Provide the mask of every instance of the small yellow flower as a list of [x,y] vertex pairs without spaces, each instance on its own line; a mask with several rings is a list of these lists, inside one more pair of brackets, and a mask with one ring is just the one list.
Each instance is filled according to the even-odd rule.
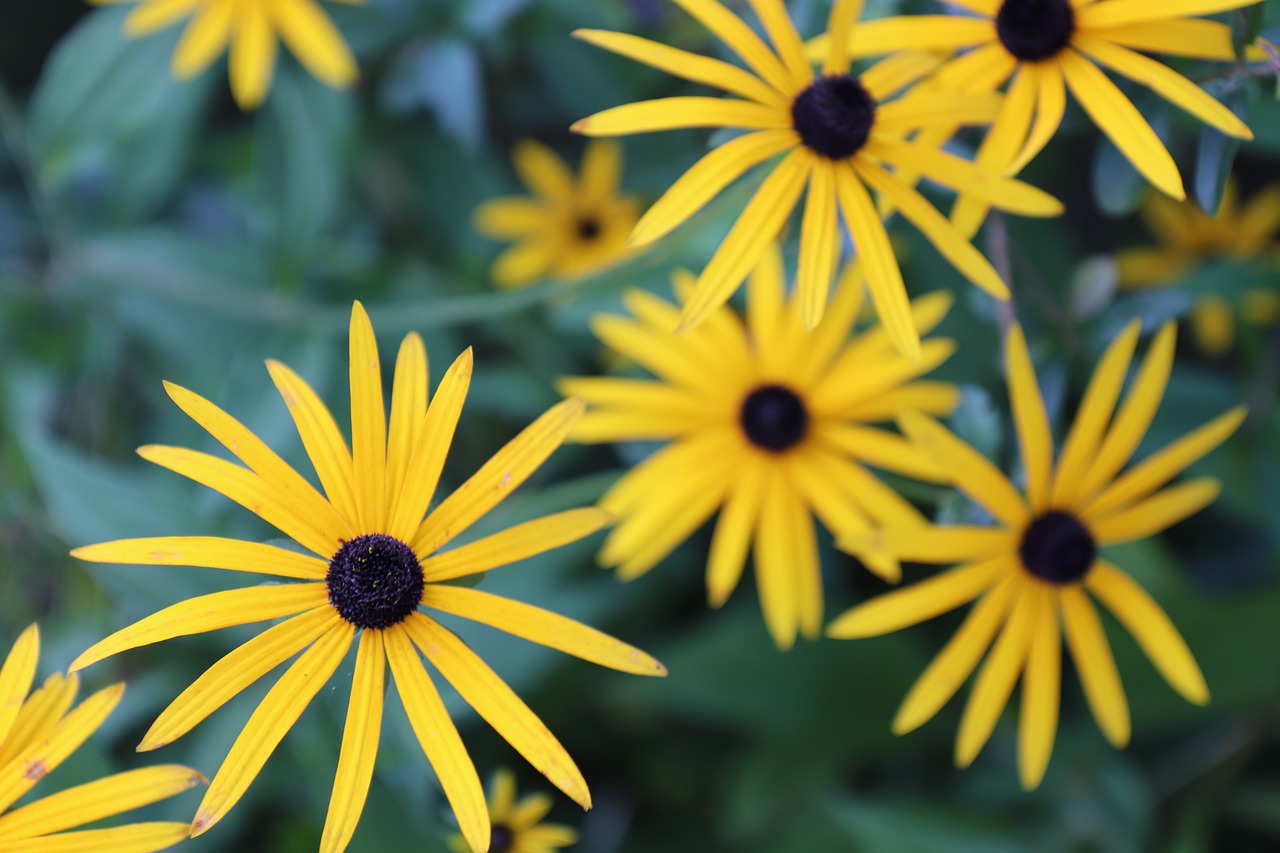
[[[1189,79],[1138,51],[1210,60],[1237,61],[1230,26],[1194,16],[1254,5],[1258,0],[988,0],[956,0],[963,13],[893,17],[870,21],[848,31],[846,48],[858,58],[902,51],[911,56],[922,50],[945,50],[956,56],[937,69],[922,69],[942,88],[969,95],[996,91],[1012,78],[1001,110],[978,151],[977,164],[1001,174],[1015,175],[1050,141],[1062,122],[1068,89],[1091,119],[1150,182],[1173,198],[1185,198],[1182,180],[1173,159],[1143,116],[1101,69],[1105,68],[1148,87],[1165,99],[1226,134],[1251,140],[1251,132],[1232,112]],[[951,216],[961,234],[973,235],[981,224],[991,204],[974,194],[965,192],[957,202]],[[921,140],[938,145],[954,132],[953,127],[924,130]],[[824,36],[810,44],[811,56],[828,49]],[[1245,58],[1258,61],[1267,57],[1259,48],[1249,48]]]
[[568,400],[544,414],[428,513],[471,379],[472,357],[469,349],[454,361],[429,399],[426,352],[417,334],[406,336],[397,359],[388,430],[376,340],[366,313],[357,301],[351,317],[350,370],[352,440],[350,449],[328,410],[306,383],[282,363],[268,361],[268,370],[288,407],[326,495],[322,494],[238,421],[207,400],[178,386],[165,385],[175,403],[245,464],[182,448],[149,446],[138,451],[146,459],[212,488],[252,511],[297,542],[299,550],[233,539],[185,536],[124,540],[79,548],[73,555],[91,562],[193,566],[263,574],[294,581],[234,589],[183,601],[119,631],[85,651],[72,665],[74,671],[131,648],[235,625],[282,619],[214,664],[160,715],[137,748],[150,751],[174,741],[254,682],[296,655],[247,722],[206,792],[191,829],[194,836],[206,832],[237,803],[288,730],[333,675],[354,643],[358,651],[335,780],[320,849],[340,852],[354,833],[369,789],[379,739],[388,664],[415,733],[474,852],[489,844],[490,828],[481,782],[422,660],[423,655],[472,707],[548,779],[586,809],[592,800],[579,768],[541,721],[462,640],[420,608],[467,618],[605,666],[637,674],[662,675],[666,671],[655,659],[596,630],[553,613],[449,581],[494,569],[587,536],[609,523],[608,515],[595,508],[570,510],[524,523],[456,548],[443,549],[527,479],[558,446],[584,410],[581,401]]
[[[488,853],[550,853],[576,843],[578,832],[567,826],[541,822],[553,806],[551,798],[543,793],[530,794],[516,801],[516,785],[514,776],[510,770],[504,768],[496,771],[491,783],[488,801],[491,835]],[[460,834],[449,838],[448,845],[456,853],[468,853],[469,849],[464,838]]]
[[161,765],[120,773],[68,789],[10,811],[5,811],[74,752],[102,724],[124,695],[123,683],[98,691],[72,710],[80,681],[76,675],[55,674],[28,696],[35,673],[39,651],[39,630],[33,623],[18,637],[0,670],[0,851],[7,853],[42,850],[91,850],[103,853],[144,853],[166,849],[187,838],[190,826],[182,822],[152,822],[69,832],[65,831],[175,796],[206,780],[197,772],[179,765]]
[[[190,16],[173,56],[171,70],[176,79],[192,78],[207,69],[229,45],[229,74],[233,97],[243,110],[259,107],[268,93],[274,72],[278,37],[316,78],[337,89],[351,85],[358,76],[358,68],[343,38],[315,0],[89,0],[95,4],[140,3],[124,21],[124,32],[131,37],[143,37]],[[365,0],[332,0],[356,6]]]
[[[905,286],[886,231],[868,187],[918,229],[957,270],[998,299],[1008,298],[1007,287],[985,258],[916,190],[886,167],[901,167],[1006,210],[1033,216],[1053,216],[1063,209],[1056,200],[1031,186],[996,175],[932,146],[904,140],[904,134],[923,128],[991,122],[999,103],[990,93],[969,99],[949,93],[922,93],[893,99],[907,82],[937,61],[926,54],[883,61],[859,75],[851,74],[847,40],[830,39],[820,73],[816,75],[782,0],[750,0],[773,48],[717,0],[674,0],[731,48],[751,70],[622,33],[585,30],[574,33],[580,39],[691,81],[717,87],[737,98],[675,97],[630,104],[603,111],[575,123],[573,130],[592,136],[612,136],[689,127],[735,128],[749,131],[711,151],[685,173],[640,220],[631,238],[637,246],[653,242],[685,222],[732,182],[753,168],[782,154],[703,271],[682,313],[681,328],[695,327],[728,299],[753,269],[806,193],[801,224],[797,279],[805,328],[814,328],[823,315],[842,240],[840,216],[857,250],[879,315],[896,346],[910,358],[919,358],[919,337],[912,325]],[[828,32],[858,31],[862,0],[837,0],[831,11]]]
[[[1259,261],[1280,267],[1277,237],[1280,232],[1280,184],[1257,193],[1247,204],[1241,205],[1237,181],[1229,179],[1217,213],[1211,217],[1193,201],[1176,202],[1155,193],[1141,207],[1142,216],[1159,245],[1125,250],[1115,254],[1119,287],[1125,290],[1170,287],[1207,259],[1218,257],[1240,263]],[[1201,349],[1216,357],[1227,353],[1235,339],[1235,308],[1221,296],[1207,294],[1197,297],[1190,316],[1192,333]],[[1280,320],[1280,293],[1251,288],[1240,301],[1241,319],[1257,325],[1266,325]]]
[[562,280],[572,280],[611,266],[629,255],[628,238],[637,221],[638,207],[635,198],[619,195],[623,163],[622,148],[614,142],[591,141],[584,152],[580,177],[576,180],[567,167],[550,149],[530,139],[517,144],[513,159],[519,177],[534,197],[504,197],[485,202],[476,209],[473,222],[478,232],[494,240],[518,242],[499,257],[490,271],[494,283],[503,288],[521,287],[549,275]]
[[[857,266],[849,267],[825,317],[811,333],[803,326],[799,296],[785,300],[782,256],[775,244],[750,279],[746,323],[727,305],[714,310],[698,328],[675,335],[679,312],[674,305],[637,289],[624,298],[633,318],[605,315],[593,318],[593,331],[606,345],[658,376],[657,381],[619,378],[573,378],[560,381],[561,392],[587,400],[593,406],[570,436],[580,442],[657,441],[670,442],[621,478],[600,503],[618,519],[598,557],[629,581],[652,568],[719,511],[706,571],[709,603],[722,606],[740,579],[749,550],[754,547],[756,578],[766,625],[779,648],[790,648],[797,634],[815,638],[822,625],[823,597],[814,516],[838,536],[884,524],[925,523],[917,511],[865,466],[927,479],[941,476],[930,460],[898,435],[878,426],[906,408],[945,415],[958,403],[958,391],[948,383],[915,380],[949,358],[955,342],[942,338],[925,339],[916,363],[897,353],[882,326],[849,338],[866,293]],[[949,294],[940,290],[914,301],[908,320],[925,335],[941,321],[952,302]],[[868,558],[868,568],[891,582],[899,578],[897,561]],[[695,286],[689,273],[676,277],[677,293],[685,296]]]
[[898,735],[928,722],[955,693],[991,646],[964,710],[955,750],[956,765],[967,767],[985,745],[1021,674],[1022,696],[1018,757],[1020,781],[1028,790],[1040,784],[1052,751],[1058,719],[1063,630],[1093,714],[1107,739],[1120,748],[1130,737],[1129,707],[1091,595],[1115,615],[1170,684],[1191,703],[1206,704],[1210,695],[1198,665],[1171,621],[1139,585],[1099,553],[1098,548],[1148,537],[1199,511],[1217,496],[1221,486],[1207,477],[1163,488],[1173,477],[1226,440],[1244,419],[1244,407],[1233,409],[1120,473],[1150,426],[1172,367],[1176,326],[1170,322],[1160,330],[1122,405],[1115,409],[1140,332],[1136,321],[1109,347],[1094,374],[1055,467],[1048,418],[1020,328],[1008,334],[1006,358],[1011,401],[1027,483],[1025,498],[998,468],[934,420],[912,412],[901,416],[902,427],[951,477],[957,487],[994,517],[997,526],[938,526],[885,528],[841,543],[855,553],[870,551],[916,562],[963,565],[851,609],[829,625],[828,634],[839,639],[875,636],[913,625],[978,599],[957,633],[911,688],[892,725]]

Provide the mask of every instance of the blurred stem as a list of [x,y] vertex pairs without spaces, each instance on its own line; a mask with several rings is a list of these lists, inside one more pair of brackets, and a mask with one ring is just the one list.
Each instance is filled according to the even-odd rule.
[[24,123],[18,107],[4,84],[0,80],[0,135],[11,154],[28,196],[38,226],[46,243],[47,252],[50,258],[59,255],[65,244],[62,236],[61,219],[54,203],[44,192],[33,164],[33,159],[27,141]]
[[[987,242],[988,254],[998,274],[1013,293],[1012,265],[1009,235],[1003,214],[999,211],[994,210],[989,213],[987,227]],[[1011,296],[1008,300],[996,301],[996,315],[1000,330],[1000,341],[1005,340],[1008,332],[1016,320],[1015,307]]]

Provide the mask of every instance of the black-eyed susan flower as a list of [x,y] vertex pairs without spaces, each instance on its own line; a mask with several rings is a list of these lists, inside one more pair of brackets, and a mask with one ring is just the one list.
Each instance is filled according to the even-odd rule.
[[[514,775],[510,770],[503,768],[496,771],[491,782],[488,803],[491,834],[489,853],[550,853],[576,843],[578,834],[571,827],[542,822],[552,807],[551,797],[543,793],[532,793],[516,801],[516,783]],[[460,834],[449,838],[449,848],[457,853],[469,853],[467,843]]]
[[[355,60],[340,33],[316,0],[89,0],[95,4],[139,3],[124,21],[124,32],[131,37],[143,37],[190,17],[175,50],[170,68],[176,79],[188,79],[205,71],[226,49],[229,53],[229,77],[233,96],[242,109],[255,109],[267,96],[274,73],[279,38],[314,76],[331,87],[346,88],[359,76]],[[355,6],[364,0],[333,0]]]
[[628,238],[638,219],[638,205],[635,199],[619,194],[624,160],[620,144],[596,139],[586,146],[578,179],[553,152],[534,140],[524,140],[517,145],[513,157],[517,173],[533,197],[503,197],[488,201],[477,207],[473,219],[477,231],[497,241],[515,240],[516,244],[499,256],[491,270],[491,278],[498,287],[511,288],[526,285],[547,276],[567,281],[593,273],[623,260],[629,253]]
[[[948,383],[915,380],[947,359],[955,348],[951,339],[927,338],[915,363],[896,351],[883,327],[849,338],[865,292],[856,268],[847,269],[829,310],[811,334],[803,327],[800,295],[786,300],[781,254],[774,246],[750,278],[746,323],[728,305],[715,309],[697,329],[675,335],[679,312],[674,305],[640,290],[625,296],[632,317],[604,315],[593,318],[592,331],[609,347],[656,375],[657,379],[577,378],[561,380],[561,391],[587,400],[593,406],[570,436],[580,442],[656,440],[668,443],[617,481],[600,503],[619,520],[603,544],[598,560],[629,580],[644,574],[719,511],[706,570],[709,603],[720,607],[736,586],[752,549],[765,624],[779,648],[790,648],[798,633],[816,637],[822,623],[823,597],[814,516],[838,536],[885,524],[924,523],[918,512],[865,466],[927,478],[939,474],[928,458],[895,433],[878,426],[906,408],[943,415],[955,407],[959,393]],[[941,290],[918,299],[909,309],[911,322],[925,335],[942,319],[952,300]],[[867,558],[868,568],[891,581],[899,578],[896,560]],[[681,296],[694,287],[691,274],[681,273],[675,282]]]
[[911,688],[892,725],[896,734],[911,731],[933,717],[961,686],[990,647],[963,713],[955,750],[956,764],[968,767],[987,741],[1018,680],[1023,680],[1017,767],[1025,789],[1040,783],[1051,755],[1058,720],[1062,634],[1080,675],[1089,707],[1107,739],[1119,748],[1130,739],[1129,707],[1093,600],[1110,610],[1178,693],[1195,704],[1206,704],[1210,694],[1193,655],[1165,613],[1132,578],[1102,555],[1101,548],[1150,536],[1197,512],[1217,496],[1220,484],[1208,477],[1165,487],[1173,477],[1228,438],[1245,417],[1243,407],[1231,410],[1120,473],[1149,427],[1165,389],[1173,359],[1176,327],[1170,322],[1160,330],[1122,405],[1115,407],[1140,333],[1136,321],[1108,348],[1094,374],[1055,466],[1049,422],[1020,328],[1008,335],[1006,353],[1010,400],[1020,442],[1027,492],[1021,493],[997,467],[938,423],[914,412],[901,416],[902,428],[944,469],[959,489],[995,518],[995,526],[890,527],[846,541],[846,546],[916,562],[962,565],[860,605],[834,620],[827,633],[842,638],[875,636],[921,622],[977,599],[957,633]]
[[[920,95],[891,99],[907,73],[933,62],[927,54],[880,63],[860,75],[851,74],[847,40],[833,39],[817,76],[781,0],[752,0],[751,4],[773,44],[771,48],[717,0],[674,0],[727,44],[751,70],[624,34],[587,30],[574,34],[583,40],[684,78],[723,89],[735,98],[673,97],[619,106],[580,120],[572,129],[593,136],[611,136],[687,127],[723,127],[749,131],[711,151],[683,175],[640,220],[631,238],[636,245],[652,242],[679,226],[733,181],[757,165],[781,155],[699,277],[682,314],[682,329],[697,325],[733,294],[783,227],[805,191],[797,279],[805,327],[813,328],[822,316],[841,241],[838,218],[842,215],[860,258],[879,315],[897,347],[911,358],[919,357],[919,343],[897,261],[868,187],[900,212],[964,275],[998,298],[1008,298],[1008,289],[984,257],[921,195],[885,167],[909,168],[957,191],[973,194],[1002,209],[1038,216],[1059,214],[1059,202],[1030,186],[999,177],[938,148],[905,140],[903,135],[923,127],[990,122],[997,107],[991,96]],[[855,27],[862,0],[836,0],[827,30],[844,33]]]
[[608,515],[591,507],[540,518],[447,551],[445,547],[519,485],[556,449],[584,411],[582,401],[568,400],[542,415],[427,515],[470,381],[473,357],[468,349],[451,365],[428,403],[426,353],[417,334],[406,336],[397,359],[389,425],[384,413],[381,370],[373,331],[363,307],[356,302],[351,319],[350,364],[352,435],[350,450],[329,411],[305,382],[283,364],[268,361],[269,372],[289,409],[326,495],[317,490],[239,422],[208,401],[176,385],[165,386],[174,402],[245,464],[182,448],[147,446],[138,451],[144,458],[216,490],[262,517],[296,542],[300,550],[231,539],[189,536],[124,540],[80,548],[72,553],[87,561],[206,567],[263,574],[293,581],[217,592],[173,605],[106,638],[75,660],[73,670],[134,647],[235,625],[283,619],[214,664],[160,715],[138,748],[147,751],[172,742],[255,681],[296,655],[249,719],[211,783],[192,825],[192,836],[208,831],[238,801],[282,738],[356,643],[358,652],[336,776],[320,849],[343,850],[355,829],[371,781],[381,724],[385,673],[388,663],[408,718],[474,851],[486,850],[491,830],[479,778],[421,660],[422,655],[499,734],[560,789],[587,809],[591,798],[578,767],[539,719],[465,643],[420,608],[461,616],[603,665],[640,674],[664,674],[663,666],[644,653],[560,615],[447,581],[503,566],[586,536],[608,523]]
[[[1190,80],[1142,52],[1211,60],[1236,61],[1235,48],[1228,25],[1195,16],[1254,5],[1259,0],[1192,0],[1172,3],[1161,0],[958,0],[959,14],[892,17],[869,22],[847,31],[846,46],[854,56],[876,56],[896,51],[943,50],[958,55],[930,73],[940,89],[969,94],[997,91],[1010,79],[1005,100],[975,159],[980,166],[1004,174],[1014,175],[1048,143],[1062,122],[1068,89],[1091,119],[1146,178],[1161,191],[1177,199],[1185,198],[1181,177],[1173,159],[1144,117],[1102,70],[1106,69],[1150,88],[1161,97],[1232,137],[1251,139],[1253,134],[1235,114]],[[991,205],[976,194],[965,193],[957,202],[951,216],[962,235],[976,233]],[[825,37],[809,46],[812,54],[830,50]],[[1246,51],[1248,60],[1266,59],[1260,48]],[[934,145],[954,131],[943,128]]]
[[[1247,204],[1241,205],[1237,181],[1229,180],[1216,215],[1209,215],[1192,200],[1176,202],[1154,193],[1143,205],[1140,212],[1159,245],[1133,248],[1116,253],[1118,283],[1121,289],[1147,289],[1171,287],[1201,263],[1216,257],[1237,263],[1263,263],[1280,269],[1280,185],[1274,185],[1254,195]],[[1191,331],[1201,349],[1220,357],[1230,349],[1235,338],[1237,308],[1224,296],[1209,293],[1197,295],[1190,314]],[[1243,322],[1264,326],[1280,320],[1280,292],[1252,288],[1242,293],[1238,310]]]
[[177,822],[149,822],[83,830],[76,828],[175,796],[204,781],[198,772],[179,765],[161,765],[119,773],[61,791],[9,811],[10,807],[66,759],[101,726],[123,696],[123,683],[100,690],[72,709],[79,686],[78,676],[55,673],[30,695],[39,653],[39,631],[33,623],[18,637],[0,670],[0,852],[93,850],[102,853],[144,853],[166,849],[188,837],[189,824]]

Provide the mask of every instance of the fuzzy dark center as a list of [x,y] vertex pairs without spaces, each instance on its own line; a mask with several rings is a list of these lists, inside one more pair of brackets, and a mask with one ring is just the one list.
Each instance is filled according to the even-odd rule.
[[580,241],[589,242],[596,240],[601,234],[601,226],[599,222],[596,218],[589,216],[584,216],[577,221],[577,234]]
[[1057,584],[1071,583],[1080,580],[1093,564],[1097,551],[1096,543],[1091,533],[1075,516],[1061,511],[1052,510],[1034,519],[1024,531],[1019,548],[1020,559],[1027,571],[1046,581]]
[[866,142],[875,123],[876,102],[857,78],[848,74],[821,76],[796,97],[791,108],[793,125],[805,146],[817,153],[832,160],[840,160],[853,156]]
[[414,551],[404,542],[385,534],[365,534],[344,543],[331,560],[326,578],[329,601],[343,619],[360,629],[384,629],[400,623],[417,609],[424,589],[423,573]]
[[1074,13],[1068,0],[1004,0],[996,16],[996,29],[999,40],[1010,54],[1022,61],[1040,61],[1056,55],[1068,44],[1075,29]]
[[744,400],[740,413],[740,421],[743,429],[751,443],[763,449],[773,452],[782,452],[799,443],[806,435],[809,425],[809,416],[803,401],[790,389],[775,384],[758,388],[750,393]]
[[489,849],[489,853],[504,853],[511,850],[514,842],[514,835],[508,827],[498,824],[491,825],[491,837]]

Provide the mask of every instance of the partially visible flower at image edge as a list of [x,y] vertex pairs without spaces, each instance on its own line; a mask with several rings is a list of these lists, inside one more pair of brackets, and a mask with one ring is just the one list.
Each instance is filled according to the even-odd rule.
[[4,853],[39,850],[92,850],[107,853],[148,853],[169,848],[189,836],[189,824],[177,822],[150,822],[69,832],[65,831],[172,797],[206,781],[197,771],[178,765],[158,765],[111,775],[58,792],[11,811],[5,811],[65,760],[98,729],[123,697],[123,683],[101,689],[72,709],[79,686],[78,676],[56,673],[29,695],[39,656],[39,630],[33,623],[17,638],[0,670],[0,850]]
[[[944,337],[926,337],[914,363],[895,349],[885,328],[877,323],[851,334],[867,295],[859,263],[847,265],[828,311],[812,331],[804,329],[799,294],[787,297],[782,253],[775,243],[749,279],[746,321],[728,304],[715,309],[698,328],[677,334],[679,308],[640,289],[627,292],[623,301],[632,316],[596,315],[591,330],[608,346],[657,378],[571,377],[557,383],[562,393],[587,400],[591,408],[569,436],[583,443],[653,441],[666,442],[619,479],[599,504],[617,518],[597,559],[629,581],[649,571],[718,512],[706,567],[707,600],[713,608],[723,605],[738,584],[751,551],[765,625],[779,649],[791,648],[798,633],[811,640],[820,634],[823,618],[822,574],[814,518],[839,537],[886,524],[924,524],[923,516],[870,468],[931,480],[943,476],[929,457],[883,424],[905,409],[948,415],[959,401],[959,390],[950,383],[919,379],[951,357],[956,343]],[[948,291],[936,291],[919,298],[909,305],[911,325],[927,336],[944,317],[953,302]],[[892,583],[900,578],[898,562],[869,557],[865,567]],[[695,286],[689,272],[674,275],[677,296],[684,298]]]
[[[233,97],[242,110],[258,107],[267,96],[275,71],[278,36],[314,77],[334,88],[346,88],[358,78],[358,67],[342,36],[315,0],[91,0],[95,5],[139,4],[124,20],[124,33],[131,38],[144,37],[190,17],[173,55],[171,69],[176,79],[189,79],[205,71],[227,47],[229,51],[229,76]],[[347,5],[361,5],[365,0],[330,0]]]
[[[941,149],[903,139],[920,128],[989,123],[996,115],[1000,100],[989,93],[970,98],[949,93],[910,94],[892,99],[912,75],[937,63],[922,53],[905,61],[891,58],[857,75],[851,74],[847,40],[832,39],[819,75],[806,57],[802,41],[781,0],[750,0],[774,47],[770,48],[747,24],[716,0],[673,0],[733,50],[751,70],[623,33],[579,29],[575,37],[690,81],[716,87],[738,97],[672,97],[628,104],[599,112],[575,123],[572,130],[591,136],[613,136],[695,127],[744,129],[748,132],[714,148],[684,173],[642,217],[631,238],[636,246],[651,243],[681,225],[743,174],[781,154],[703,270],[682,311],[681,329],[696,326],[735,292],[782,229],[806,192],[801,219],[797,283],[805,328],[813,329],[822,317],[843,240],[839,217],[857,250],[877,312],[895,344],[908,358],[919,358],[919,338],[909,319],[908,298],[900,269],[871,189],[903,215],[960,273],[999,300],[1008,298],[1008,288],[986,258],[920,193],[888,168],[901,167],[1005,210],[1032,216],[1058,216],[1063,205],[1041,190],[981,168]],[[862,0],[835,0],[829,17],[828,32],[856,31]]]
[[[529,794],[516,801],[516,778],[508,768],[499,768],[492,777],[488,800],[489,815],[492,832],[489,853],[551,853],[576,843],[578,836],[576,831],[568,826],[542,822],[553,806],[551,797],[541,792]],[[448,846],[455,853],[470,853],[466,841],[459,833],[448,838]]]
[[476,770],[421,659],[423,655],[476,712],[551,782],[586,809],[592,804],[585,779],[562,745],[520,698],[457,636],[419,607],[470,619],[604,666],[638,674],[665,675],[655,659],[592,628],[545,610],[448,581],[498,568],[580,539],[609,524],[609,514],[593,507],[570,510],[535,519],[450,550],[440,550],[522,484],[560,444],[584,411],[582,401],[567,400],[541,416],[428,513],[471,380],[472,356],[470,348],[454,361],[429,399],[426,351],[418,334],[406,335],[397,357],[388,430],[376,340],[364,308],[356,301],[350,323],[351,448],[316,392],[284,364],[268,360],[267,368],[287,405],[324,490],[324,496],[245,427],[217,406],[184,388],[165,383],[174,402],[245,465],[180,447],[140,447],[140,456],[219,492],[262,517],[311,553],[236,539],[188,536],[124,540],[77,548],[72,555],[92,562],[192,566],[265,574],[295,581],[228,590],[183,601],[123,629],[88,649],[71,665],[74,671],[131,648],[237,625],[285,618],[217,661],[162,712],[137,748],[145,752],[171,743],[265,674],[299,654],[267,693],[238,736],[199,806],[191,833],[199,836],[219,821],[239,800],[294,722],[333,675],[355,641],[358,651],[335,780],[320,846],[323,851],[342,851],[354,832],[369,791],[381,729],[385,671],[388,663],[411,725],[475,853],[486,850],[491,832],[484,795]]
[[518,175],[533,197],[511,196],[492,199],[479,205],[473,215],[474,228],[483,235],[497,241],[517,241],[494,261],[490,274],[495,285],[504,288],[522,287],[547,276],[569,282],[619,263],[632,253],[627,240],[639,217],[637,200],[619,193],[624,162],[621,146],[614,141],[593,140],[586,146],[578,179],[555,153],[534,139],[518,142],[512,158]]
[[1237,307],[1226,296],[1216,293],[1195,294],[1190,316],[1190,327],[1196,343],[1208,354],[1219,358],[1231,349],[1236,337],[1236,313],[1245,323],[1262,326],[1280,322],[1280,286],[1273,282],[1280,277],[1280,184],[1258,191],[1245,205],[1240,202],[1239,182],[1234,178],[1228,180],[1216,214],[1210,216],[1193,200],[1177,202],[1154,192],[1140,208],[1142,217],[1158,244],[1121,250],[1113,255],[1120,290],[1141,290],[1174,287],[1200,264],[1217,257],[1235,264],[1258,264],[1271,271],[1272,288],[1251,288],[1240,294]]
[[1172,478],[1227,439],[1245,419],[1244,407],[1234,408],[1121,472],[1149,428],[1168,382],[1177,331],[1172,321],[1162,326],[1123,403],[1115,410],[1141,329],[1136,320],[1109,346],[1093,376],[1055,466],[1048,417],[1021,330],[1015,326],[1005,341],[1010,398],[1027,482],[1025,497],[994,464],[937,422],[913,412],[900,417],[904,430],[948,472],[956,487],[995,519],[995,527],[959,525],[887,528],[841,542],[851,553],[885,553],[904,561],[962,565],[852,608],[829,625],[828,636],[847,639],[876,636],[914,625],[978,599],[954,637],[913,685],[893,721],[893,732],[903,735],[928,721],[953,696],[991,647],[964,709],[955,748],[956,765],[966,768],[985,745],[1021,674],[1022,700],[1018,746],[1018,771],[1023,788],[1037,788],[1046,771],[1056,735],[1060,694],[1062,632],[1080,676],[1088,704],[1106,739],[1119,748],[1131,737],[1128,705],[1108,642],[1090,595],[1108,609],[1131,634],[1168,683],[1191,703],[1207,704],[1210,694],[1196,661],[1172,622],[1142,587],[1098,552],[1103,547],[1146,538],[1183,520],[1213,501],[1221,490],[1217,481],[1202,477],[1164,488]]

